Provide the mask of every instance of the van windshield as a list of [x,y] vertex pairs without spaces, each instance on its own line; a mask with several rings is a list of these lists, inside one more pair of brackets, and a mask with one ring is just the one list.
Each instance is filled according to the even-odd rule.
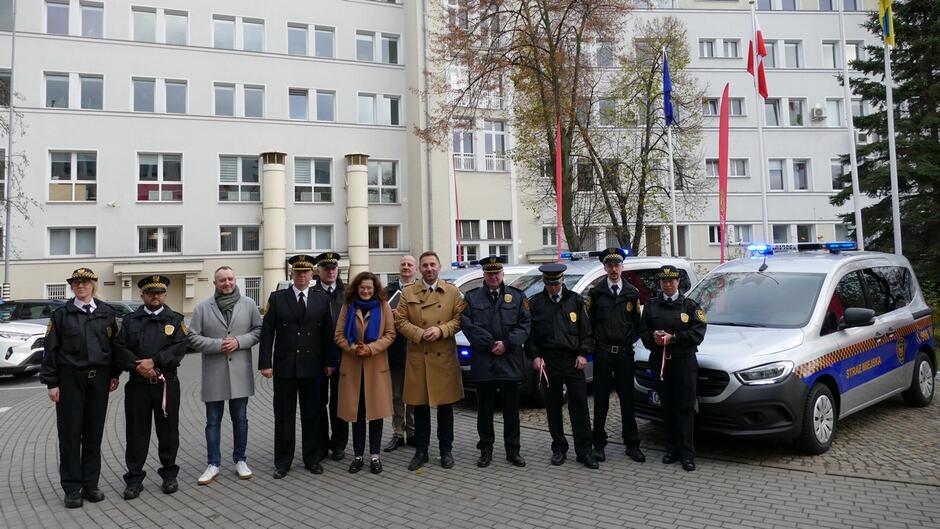
[[752,327],[796,328],[804,326],[808,322],[826,276],[822,274],[804,273],[743,272],[739,273],[719,273],[709,275],[687,295],[698,302],[706,313],[709,324]]
[[[519,277],[509,285],[523,291],[526,297],[531,297],[543,290],[544,286],[541,273],[529,273]],[[584,275],[579,274],[566,274],[564,277],[564,284],[569,290],[573,288]]]

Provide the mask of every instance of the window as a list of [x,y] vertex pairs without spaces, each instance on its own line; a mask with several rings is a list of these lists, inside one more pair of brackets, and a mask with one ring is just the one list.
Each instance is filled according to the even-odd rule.
[[242,21],[243,39],[243,50],[248,51],[260,52],[264,51],[264,22],[259,20],[249,20],[245,19]]
[[260,228],[257,226],[220,226],[220,251],[225,252],[256,252],[260,251]]
[[226,49],[235,49],[235,22],[233,18],[215,16],[213,19],[213,40],[215,48]]
[[49,188],[49,202],[96,202],[97,154],[93,152],[69,152],[53,151],[50,153],[51,169]]
[[139,112],[154,112],[155,84],[155,79],[133,79],[134,101],[134,111]]
[[764,64],[766,68],[776,68],[776,51],[777,47],[775,41],[765,41],[765,46],[767,54],[763,59]]
[[[720,98],[705,98],[703,101],[703,114],[706,116],[718,116],[720,111]],[[745,116],[745,108],[744,99],[740,97],[729,97],[729,116]]]
[[132,8],[133,22],[133,37],[135,41],[142,42],[156,42],[156,11],[151,9],[141,8],[136,7]]
[[289,115],[290,119],[304,120],[308,120],[308,91],[305,89],[289,89]]
[[843,164],[841,158],[830,158],[830,169],[832,189],[835,190],[840,190],[846,187],[847,183],[840,182],[840,180],[845,173],[846,175],[847,164]]
[[[906,267],[890,267],[886,266],[866,269],[862,272],[869,286],[869,291],[875,290],[886,292],[886,302],[885,311],[891,311],[909,304],[913,298],[913,287],[910,273]],[[873,307],[877,312],[877,307]]]
[[244,86],[244,107],[245,117],[252,118],[264,118],[264,87],[258,86]]
[[508,171],[508,161],[505,155],[506,151],[504,126],[504,122],[499,121],[483,120],[484,138],[484,167],[486,171]]
[[492,221],[487,221],[487,239],[493,240],[494,239],[512,239],[511,230],[511,221],[498,220],[496,221],[490,220]]
[[456,255],[459,260],[464,262],[475,261],[479,259],[479,245],[473,244],[468,245],[466,244],[457,245],[456,251]]
[[56,1],[52,0],[47,0],[46,5],[46,30],[48,34],[69,35],[69,4],[67,0]]
[[730,97],[729,100],[729,116],[741,116],[745,115],[744,99],[739,97]]
[[242,278],[243,283],[243,287],[241,290],[243,294],[254,302],[256,306],[261,306],[262,282],[262,277],[256,276],[250,276]]
[[809,224],[805,225],[799,224],[796,225],[797,231],[797,242],[815,242],[815,225]]
[[399,246],[399,226],[395,225],[370,225],[368,230],[369,246],[370,249],[397,249]]
[[306,25],[292,24],[288,24],[288,54],[295,55],[307,55],[308,35],[308,29]]
[[9,69],[0,69],[0,106],[9,106],[10,96],[11,72]]
[[864,44],[861,42],[847,42],[845,49],[845,56],[847,61],[850,68],[852,67],[852,62],[856,60],[864,58]]
[[94,109],[101,110],[103,107],[103,77],[91,75],[80,75],[81,105],[81,109]]
[[860,11],[864,9],[864,4],[863,0],[843,0],[844,4],[844,11]]
[[809,190],[809,160],[793,160],[792,164],[793,172],[793,185],[794,190]]
[[297,225],[295,228],[295,249],[300,250],[328,250],[332,248],[332,235],[333,227],[329,225]]
[[785,59],[784,63],[786,68],[801,68],[802,66],[801,55],[802,53],[800,41],[786,41],[784,44]]
[[784,188],[784,160],[778,159],[770,159],[768,165],[770,190],[778,190],[782,191]]
[[724,57],[729,58],[740,58],[740,41],[735,39],[734,40],[725,39],[723,42],[723,47]]
[[160,227],[138,227],[138,252],[143,254],[146,253],[180,253],[182,249],[181,243],[182,227],[177,226],[171,227],[162,226]]
[[548,227],[542,226],[542,245],[545,247],[557,247],[557,227]]
[[68,286],[66,283],[55,283],[51,284],[45,284],[45,289],[46,299],[57,300],[67,300],[68,298],[67,292]]
[[259,158],[253,157],[220,156],[219,195],[219,202],[256,202],[261,200],[261,189],[259,177]]
[[714,39],[699,39],[699,48],[700,58],[711,58],[715,57],[715,45],[716,43]]
[[596,62],[598,67],[606,68],[615,66],[615,61],[613,45],[611,42],[599,42],[596,54]]
[[720,108],[720,102],[718,98],[704,98],[703,101],[703,114],[706,116],[718,116]]
[[46,108],[68,108],[69,104],[69,78],[68,74],[52,74],[46,73]]
[[765,117],[765,126],[780,126],[780,99],[764,99]]
[[374,39],[375,37],[373,33],[357,32],[356,37],[356,56],[358,61],[370,62],[374,62]]
[[848,226],[845,224],[834,224],[835,234],[835,241],[845,241],[849,240],[848,235]]
[[317,57],[332,58],[334,55],[334,30],[331,28],[316,27],[314,34],[315,54]]
[[790,226],[785,224],[784,225],[776,224],[771,226],[772,230],[773,243],[790,243]]
[[234,98],[235,86],[230,84],[217,84],[214,85],[215,102],[214,107],[216,116],[234,116]]
[[152,153],[140,153],[138,157],[138,171],[137,200],[144,202],[182,202],[182,155],[178,154]]
[[737,244],[746,244],[752,242],[751,225],[732,225],[730,240]]
[[400,125],[400,98],[396,96],[389,96],[387,95],[382,97],[382,124],[393,125]]
[[96,228],[92,227],[86,228],[49,228],[49,256],[88,256],[95,255],[96,251]]
[[382,54],[382,62],[386,64],[398,64],[399,62],[398,58],[399,38],[397,35],[391,35],[383,34],[381,38]]
[[689,226],[685,225],[676,227],[677,243],[675,249],[676,253],[675,255],[679,257],[687,257],[689,253]]
[[461,220],[456,223],[457,237],[463,240],[476,240],[481,239],[480,232],[480,224],[478,220]]
[[841,61],[838,52],[838,42],[827,41],[822,43],[822,67],[827,68],[841,68]]
[[178,113],[185,114],[187,110],[187,85],[186,81],[170,81],[165,81],[166,113]]
[[179,45],[188,45],[188,14],[185,12],[164,11],[165,31],[165,40],[166,44]]
[[793,11],[797,10],[796,4],[797,0],[780,0],[780,9],[784,11]]
[[316,119],[319,121],[335,121],[335,93],[331,91],[326,91],[318,90],[316,93]]
[[833,11],[833,0],[818,0],[818,11]]
[[831,127],[840,127],[843,125],[842,104],[842,99],[826,99],[826,126]]
[[330,203],[332,199],[331,175],[332,163],[330,159],[294,158],[294,202]]
[[709,225],[708,228],[709,232],[708,241],[709,245],[719,245],[721,241],[720,238],[720,225]]
[[398,203],[398,180],[397,176],[398,163],[394,161],[369,160],[367,181],[368,189],[368,203]]
[[598,100],[598,121],[600,126],[607,126],[611,127],[617,125],[617,103],[615,99],[609,98],[602,98]]
[[[733,158],[729,160],[729,177],[748,177],[748,159]],[[706,177],[719,177],[719,167],[718,159],[706,159]]]
[[801,127],[805,125],[805,99],[796,99],[792,98],[788,100],[789,114],[789,125],[792,127]]
[[[579,162],[576,164],[575,185],[576,191],[589,192],[595,188],[595,181],[593,172],[593,165],[589,162]],[[601,167],[605,170],[610,166],[605,164]],[[607,174],[608,178],[613,178],[611,174]],[[607,161],[610,159],[605,159],[602,163]]]
[[362,124],[375,124],[375,96],[366,94],[358,94],[358,122]]
[[489,245],[489,255],[501,257],[509,259],[510,245]]
[[103,38],[103,13],[104,9],[103,4],[91,3],[86,3],[82,2],[80,6],[82,23],[82,37]]
[[474,170],[476,166],[474,152],[474,135],[472,131],[464,130],[454,130],[452,134],[453,144],[454,161],[456,170]]

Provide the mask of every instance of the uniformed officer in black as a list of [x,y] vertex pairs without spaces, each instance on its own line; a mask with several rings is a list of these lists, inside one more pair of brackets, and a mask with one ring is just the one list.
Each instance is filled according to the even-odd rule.
[[118,329],[114,310],[107,304],[95,298],[98,277],[91,269],[83,267],[74,271],[67,280],[75,296],[52,313],[44,341],[45,347],[40,373],[40,381],[47,386],[49,399],[55,403],[59,445],[59,466],[61,485],[65,493],[65,507],[70,508],[82,507],[83,499],[97,503],[105,498],[99,487],[100,467],[100,451],[109,393],[117,389],[120,372],[113,349],[113,339]]
[[636,462],[645,462],[645,457],[639,447],[640,441],[633,406],[634,354],[633,346],[642,327],[638,290],[622,279],[623,262],[626,254],[621,248],[609,248],[597,254],[608,276],[592,289],[587,299],[589,320],[591,324],[595,343],[593,371],[594,377],[594,412],[593,435],[594,457],[601,462],[606,460],[605,448],[607,444],[606,421],[609,408],[610,393],[612,388],[616,390],[621,412],[622,433],[627,455]]
[[310,282],[315,261],[309,255],[297,255],[290,258],[292,285],[288,288],[272,292],[269,298],[263,319],[259,353],[259,369],[262,376],[273,379],[273,403],[275,430],[274,448],[275,454],[275,479],[284,478],[290,469],[295,451],[295,428],[297,401],[299,397],[302,433],[302,451],[305,468],[315,474],[322,474],[323,470],[319,462],[321,453],[320,434],[321,385],[336,367],[333,342],[334,326],[331,316],[329,298],[323,293],[312,288]]
[[526,354],[532,361],[537,374],[544,370],[547,376],[547,383],[543,378],[547,414],[551,436],[553,455],[550,462],[554,465],[562,465],[566,460],[568,445],[563,429],[562,408],[565,398],[563,387],[567,387],[568,410],[572,426],[577,461],[592,469],[598,469],[599,465],[593,455],[590,420],[587,403],[585,375],[583,371],[587,364],[587,357],[594,348],[593,339],[584,301],[581,296],[567,289],[563,283],[563,274],[567,267],[562,264],[551,263],[539,266],[545,288],[529,300],[532,317],[532,329],[530,338],[526,343]]
[[495,438],[493,419],[497,393],[501,393],[504,428],[503,434],[507,461],[518,467],[524,467],[526,463],[520,452],[520,423],[518,403],[518,389],[524,373],[524,345],[531,330],[531,319],[526,298],[521,291],[504,283],[503,265],[506,261],[503,257],[490,256],[479,261],[484,273],[484,285],[468,292],[465,297],[465,307],[461,316],[461,327],[471,346],[471,376],[476,384],[479,405],[477,427],[480,439],[476,447],[482,452],[477,462],[478,467],[488,467],[492,461]]
[[[337,461],[344,459],[349,436],[349,424],[338,417],[337,413],[340,373],[337,364],[337,368],[321,388],[321,401],[324,405],[320,415],[321,431],[321,460],[326,454],[326,450],[330,449],[332,460]],[[315,257],[318,277],[314,290],[324,293],[329,298],[331,315],[334,330],[345,298],[345,286],[338,276],[338,263],[341,256],[335,252],[324,252]],[[342,356],[337,349],[336,358],[340,360]],[[335,343],[330,346],[335,348]]]
[[649,300],[645,305],[642,318],[645,328],[640,335],[644,344],[651,352],[650,367],[657,382],[656,386],[662,405],[666,453],[663,458],[663,464],[671,464],[681,459],[682,468],[688,471],[695,471],[693,436],[693,425],[696,397],[696,383],[698,366],[695,354],[705,335],[707,325],[705,314],[696,302],[682,295],[678,290],[680,274],[674,266],[666,265],[660,268],[659,276],[662,294]]
[[179,427],[180,388],[177,369],[186,352],[186,330],[183,316],[165,304],[166,294],[171,279],[162,275],[146,276],[138,282],[144,304],[133,312],[123,317],[115,345],[121,367],[131,374],[125,386],[126,465],[124,499],[130,500],[138,497],[143,488],[144,470],[150,444],[152,424],[156,431],[158,442],[158,454],[161,465],[158,472],[162,479],[162,490],[166,495],[178,491],[177,477],[180,470],[176,460],[179,443]]

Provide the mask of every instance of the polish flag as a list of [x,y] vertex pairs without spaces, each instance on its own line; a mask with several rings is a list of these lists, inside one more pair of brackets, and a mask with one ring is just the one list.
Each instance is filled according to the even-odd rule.
[[[768,54],[765,45],[761,29],[758,22],[756,15],[753,15],[753,25],[755,29],[755,37],[749,41],[748,58],[747,70],[751,75],[755,75],[755,56],[757,61],[756,70],[756,74],[758,85],[758,90],[761,96],[766,99],[768,96],[767,84],[765,74],[763,58]],[[757,48],[755,54],[754,45],[755,39]]]

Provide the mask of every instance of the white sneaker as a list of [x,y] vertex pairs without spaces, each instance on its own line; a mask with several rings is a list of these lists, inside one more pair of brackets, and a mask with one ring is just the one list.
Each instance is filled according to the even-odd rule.
[[245,461],[239,461],[236,465],[236,470],[240,480],[248,480],[252,478],[253,474],[248,466]]
[[218,466],[214,465],[209,465],[203,474],[199,477],[198,482],[198,486],[207,485],[214,481],[219,474],[220,470]]

